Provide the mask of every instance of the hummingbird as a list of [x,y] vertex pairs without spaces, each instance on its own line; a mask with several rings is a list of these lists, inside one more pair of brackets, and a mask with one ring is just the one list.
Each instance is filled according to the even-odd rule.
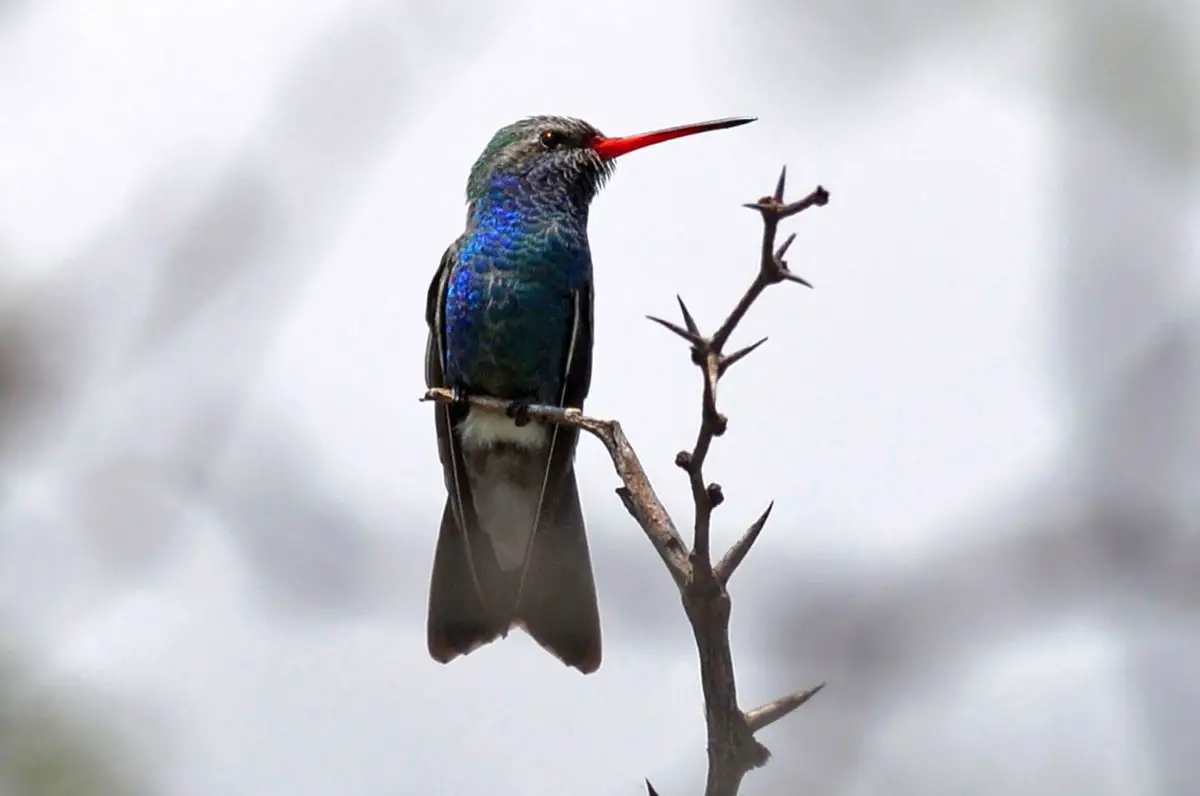
[[[589,675],[601,664],[601,632],[595,584],[574,465],[579,429],[531,421],[527,412],[532,404],[582,409],[591,384],[593,336],[593,269],[587,229],[590,204],[614,170],[615,159],[639,149],[681,137],[744,125],[754,118],[731,118],[609,138],[589,123],[575,118],[544,115],[524,119],[498,129],[471,168],[466,187],[466,229],[445,251],[427,292],[426,386],[451,389],[456,400],[435,406],[436,434],[447,494],[434,557],[428,608],[427,639],[430,656],[443,664],[506,635],[518,626],[563,663]],[[470,396],[488,396],[509,402],[505,415],[470,406]]]

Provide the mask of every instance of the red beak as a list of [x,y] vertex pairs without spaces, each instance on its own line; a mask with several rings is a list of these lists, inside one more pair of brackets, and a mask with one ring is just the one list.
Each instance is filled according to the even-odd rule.
[[753,117],[736,117],[669,128],[630,136],[611,138],[596,136],[589,145],[602,159],[612,159],[642,148],[674,139],[695,134],[740,126],[755,121]]

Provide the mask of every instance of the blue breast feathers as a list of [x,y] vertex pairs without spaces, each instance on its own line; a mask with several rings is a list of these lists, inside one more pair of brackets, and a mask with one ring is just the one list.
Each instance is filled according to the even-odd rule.
[[528,398],[541,402],[558,402],[562,388],[566,355],[574,320],[574,293],[586,286],[591,277],[591,260],[586,237],[586,217],[580,220],[567,208],[547,206],[517,192],[496,192],[475,203],[449,279],[446,295],[446,373],[451,382],[474,392],[510,399]]

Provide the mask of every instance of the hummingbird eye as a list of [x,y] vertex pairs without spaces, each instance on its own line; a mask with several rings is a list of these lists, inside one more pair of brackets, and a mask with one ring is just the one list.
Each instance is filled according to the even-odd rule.
[[556,149],[564,143],[565,139],[565,135],[559,131],[551,129],[547,129],[540,134],[539,141],[541,146],[548,150],[552,150]]

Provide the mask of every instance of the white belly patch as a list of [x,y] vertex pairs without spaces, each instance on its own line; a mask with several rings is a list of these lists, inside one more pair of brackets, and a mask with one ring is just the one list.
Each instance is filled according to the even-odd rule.
[[504,415],[471,407],[467,415],[460,423],[458,427],[464,448],[471,449],[488,448],[501,443],[508,443],[524,449],[535,449],[545,446],[548,442],[548,429],[542,424],[531,422],[522,427],[518,427],[514,420]]

